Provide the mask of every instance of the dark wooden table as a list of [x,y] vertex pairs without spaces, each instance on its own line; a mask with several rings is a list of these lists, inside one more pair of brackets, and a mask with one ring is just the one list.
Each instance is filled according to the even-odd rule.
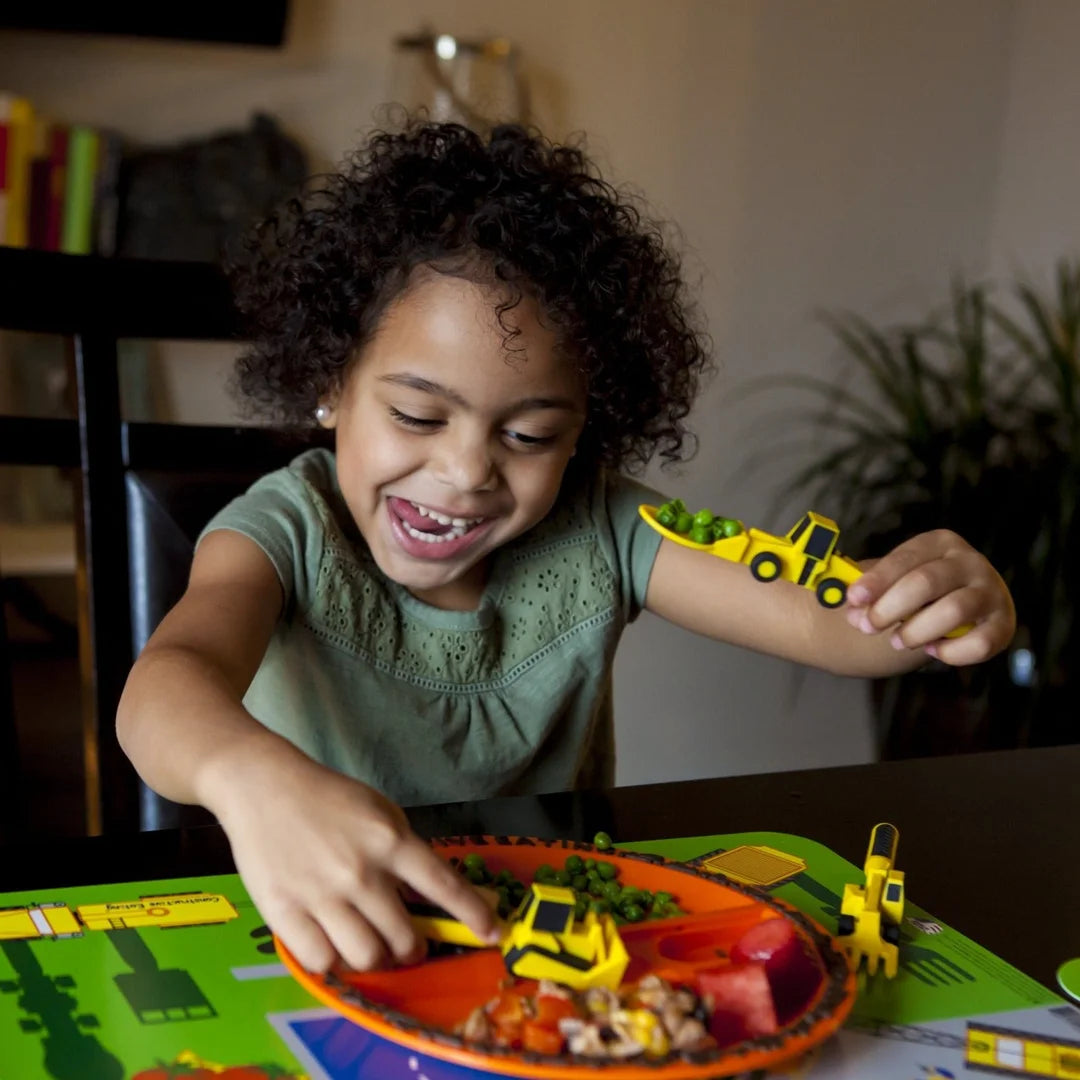
[[[409,817],[424,836],[487,833],[590,839],[599,828],[624,841],[744,831],[784,831],[814,838],[861,867],[871,826],[886,819],[901,830],[897,866],[906,872],[911,900],[1039,981],[1056,989],[1055,972],[1063,961],[1080,956],[1080,745],[625,788],[610,791],[502,799],[410,809]],[[233,871],[228,845],[220,828],[212,827],[70,841],[36,840],[0,849],[0,892]]]

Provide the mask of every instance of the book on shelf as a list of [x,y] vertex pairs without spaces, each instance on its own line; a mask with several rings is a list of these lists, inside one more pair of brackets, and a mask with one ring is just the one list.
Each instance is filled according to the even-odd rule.
[[0,125],[3,129],[3,231],[2,240],[5,245],[16,247],[26,247],[28,242],[29,224],[30,166],[32,154],[33,128],[33,108],[27,99],[17,95],[5,93],[0,95]]
[[51,120],[38,113],[33,120],[29,169],[27,246],[36,249],[46,249],[51,175],[51,164],[49,152],[49,139],[52,126]]
[[50,180],[45,249],[51,251],[60,251],[64,205],[66,190],[68,139],[69,135],[67,126],[59,123],[52,126],[49,140]]
[[60,250],[69,254],[90,254],[92,247],[92,230],[95,176],[97,170],[99,147],[98,134],[94,129],[80,125],[71,126],[69,134],[67,173]]
[[116,254],[119,231],[120,207],[120,171],[125,145],[120,136],[114,131],[104,130],[99,133],[98,155],[95,176],[93,228],[93,248],[98,255],[112,256]]
[[123,142],[116,133],[81,124],[68,124],[54,118],[36,115],[31,102],[17,94],[0,92],[0,244],[73,254],[115,254],[119,213],[118,188]]

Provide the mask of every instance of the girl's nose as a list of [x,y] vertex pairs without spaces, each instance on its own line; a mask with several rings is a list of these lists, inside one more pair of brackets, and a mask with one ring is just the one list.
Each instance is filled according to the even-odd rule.
[[493,490],[498,484],[497,470],[486,439],[475,437],[464,437],[446,441],[438,467],[438,474],[444,483],[461,491],[480,491]]

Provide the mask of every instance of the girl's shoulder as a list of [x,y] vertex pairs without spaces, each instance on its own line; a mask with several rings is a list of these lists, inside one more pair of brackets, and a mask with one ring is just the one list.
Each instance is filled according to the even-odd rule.
[[225,529],[239,532],[255,542],[271,560],[288,597],[301,582],[316,575],[323,551],[329,541],[338,540],[341,547],[349,548],[356,530],[338,487],[334,455],[325,448],[313,448],[303,452],[286,465],[264,475],[220,510],[204,527],[197,542],[214,530]]
[[638,508],[642,503],[656,504],[665,500],[653,488],[624,475],[604,469],[569,477],[555,505],[544,520],[515,542],[511,557],[514,563],[526,565],[534,578],[543,559],[553,561],[553,571],[570,570],[571,582],[596,585],[603,593],[613,589],[626,616],[633,619],[642,606],[649,577],[661,537],[642,520]]
[[337,479],[335,454],[325,447],[314,447],[299,454],[286,465],[265,475],[256,481],[241,498],[250,508],[259,507],[268,512],[285,513],[293,512],[306,516],[312,515],[321,520],[329,516],[343,526],[342,513],[347,514]]
[[326,447],[313,447],[300,453],[286,465],[262,477],[253,485],[252,489],[281,487],[298,495],[302,489],[322,493],[334,493],[337,489],[336,461],[334,453]]

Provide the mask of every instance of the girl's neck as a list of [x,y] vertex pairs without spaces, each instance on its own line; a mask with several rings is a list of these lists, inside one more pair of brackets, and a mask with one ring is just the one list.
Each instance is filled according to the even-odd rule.
[[460,611],[472,611],[478,608],[482,599],[489,576],[491,559],[487,557],[470,569],[463,577],[431,589],[409,589],[411,594],[426,604],[443,610]]

